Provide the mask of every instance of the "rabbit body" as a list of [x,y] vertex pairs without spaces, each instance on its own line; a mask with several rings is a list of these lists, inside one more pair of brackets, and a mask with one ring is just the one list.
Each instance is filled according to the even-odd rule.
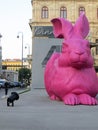
[[[96,96],[98,92],[98,78],[96,74],[95,70],[93,66],[93,59],[91,55],[90,49],[90,45],[88,41],[84,39],[88,32],[87,31],[88,29],[82,33],[82,37],[80,32],[74,34],[73,32],[77,31],[77,23],[79,29],[81,25],[83,27],[81,23],[85,24],[87,28],[88,23],[86,22],[88,22],[85,16],[86,15],[81,15],[74,27],[67,21],[67,24],[65,24],[65,20],[64,19],[63,23],[61,19],[59,19],[59,23],[57,18],[55,21],[51,21],[55,24],[53,25],[56,26],[54,30],[54,35],[55,33],[56,37],[62,38],[63,36],[64,40],[62,45],[62,49],[61,53],[54,53],[51,57],[47,63],[45,70],[45,77],[44,75],[45,81],[45,85],[47,92],[52,100],[63,100],[64,103],[70,105],[82,104],[91,105],[96,105],[97,103]],[[69,28],[66,29],[68,30],[67,33],[65,34],[66,31],[62,29],[59,34],[59,29],[61,23],[63,29],[65,25]],[[56,22],[57,19],[57,24]],[[82,19],[82,23],[81,21]]]

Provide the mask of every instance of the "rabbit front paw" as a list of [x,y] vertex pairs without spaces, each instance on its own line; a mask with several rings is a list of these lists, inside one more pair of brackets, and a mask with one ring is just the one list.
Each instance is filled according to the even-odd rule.
[[64,104],[69,105],[75,105],[79,104],[78,96],[74,94],[70,93],[72,94],[66,94],[68,95],[64,96],[63,100],[64,102]]
[[60,98],[55,95],[51,95],[50,98],[52,100],[56,100],[60,101]]
[[89,105],[97,105],[98,103],[98,102],[95,98],[90,96],[91,95],[86,94],[82,94],[80,95],[79,96],[80,104]]

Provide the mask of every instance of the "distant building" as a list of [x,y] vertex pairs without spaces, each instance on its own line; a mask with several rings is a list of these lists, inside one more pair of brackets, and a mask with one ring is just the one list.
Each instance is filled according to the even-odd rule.
[[4,69],[8,70],[12,70],[17,71],[22,67],[22,63],[20,59],[6,59],[2,61],[2,67],[3,71]]
[[[70,21],[74,24],[77,19],[82,12],[84,12],[86,15],[89,21],[90,26],[90,30],[89,34],[87,38],[90,42],[94,44],[98,43],[98,0],[83,0],[85,1],[79,0],[31,0],[32,8],[32,18],[29,23],[32,31],[32,55],[33,53],[32,58],[33,59],[32,66],[33,64],[32,71],[32,84],[34,88],[40,88],[44,87],[44,68],[47,62],[54,51],[60,51],[61,49],[60,44],[62,41],[62,40],[54,38],[53,33],[52,25],[50,21],[51,21],[51,19],[58,17],[62,17],[69,20]],[[91,50],[95,60],[95,65],[98,66],[98,46],[94,46]]]
[[[0,78],[4,78],[11,81],[18,81],[18,71],[21,67],[22,69],[22,61],[19,59],[4,59],[6,60],[2,60],[2,73],[0,77]],[[23,59],[23,67],[26,68],[31,69],[31,63],[32,59],[31,61],[31,55],[27,56],[29,57]]]
[[[19,59],[4,59],[6,60],[2,60],[2,69],[5,70],[5,69],[8,70],[18,71],[21,67],[22,69],[22,61]],[[23,66],[24,68],[28,68],[31,69],[31,60],[32,62],[30,54],[28,57],[23,59]]]
[[26,68],[31,69],[32,65],[32,55],[27,55],[27,57],[23,59],[23,66]]
[[1,78],[6,79],[13,82],[16,81],[17,83],[18,79],[18,72],[17,71],[9,70],[2,70],[2,74]]

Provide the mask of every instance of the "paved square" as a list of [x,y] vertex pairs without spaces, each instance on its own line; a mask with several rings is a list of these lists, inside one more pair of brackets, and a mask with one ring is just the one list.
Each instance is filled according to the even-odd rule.
[[82,105],[72,106],[64,105],[63,102],[57,101],[51,101],[48,96],[45,90],[46,89],[32,89],[31,91],[21,94],[20,95],[20,99],[16,101],[15,101],[14,105],[15,103],[14,107],[7,107],[6,103],[6,99],[1,99],[0,102],[0,130],[98,130],[98,105],[96,106],[88,106]]

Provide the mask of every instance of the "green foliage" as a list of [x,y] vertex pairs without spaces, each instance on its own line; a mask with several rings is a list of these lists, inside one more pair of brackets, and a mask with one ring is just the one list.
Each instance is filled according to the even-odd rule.
[[26,68],[22,68],[20,69],[19,70],[19,77],[18,77],[20,82],[23,82],[29,85],[30,84],[31,74],[31,69]]

